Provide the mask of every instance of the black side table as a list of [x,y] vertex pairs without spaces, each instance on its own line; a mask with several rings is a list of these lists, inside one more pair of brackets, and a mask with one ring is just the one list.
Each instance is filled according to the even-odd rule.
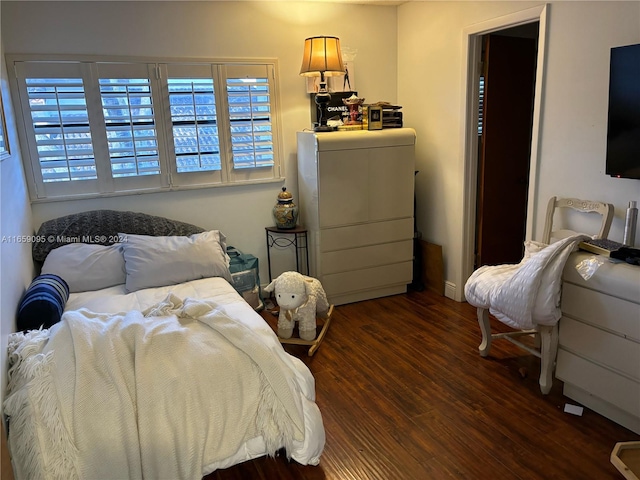
[[[293,246],[295,249],[296,267],[296,271],[309,276],[308,238],[307,235],[307,229],[299,225],[292,229],[280,229],[275,226],[269,227],[265,227],[266,232],[267,252],[268,263],[269,283],[273,280],[272,279],[270,251],[272,247],[287,248]],[[304,261],[305,270],[301,272],[301,257]]]

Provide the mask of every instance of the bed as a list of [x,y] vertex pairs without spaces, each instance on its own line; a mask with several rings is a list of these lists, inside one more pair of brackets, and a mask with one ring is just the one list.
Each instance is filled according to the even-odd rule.
[[303,362],[285,352],[272,329],[230,285],[225,236],[220,232],[134,212],[91,211],[45,222],[35,236],[51,240],[34,243],[34,261],[42,263],[42,279],[24,294],[45,286],[59,295],[64,306],[61,314],[40,308],[41,316],[24,314],[45,301],[22,301],[17,321],[21,330],[9,336],[9,382],[3,409],[9,421],[8,438],[17,478],[60,478],[125,479],[148,478],[198,479],[214,471],[257,457],[282,452],[301,464],[317,465],[324,447],[325,435],[321,415],[315,401],[315,380]]

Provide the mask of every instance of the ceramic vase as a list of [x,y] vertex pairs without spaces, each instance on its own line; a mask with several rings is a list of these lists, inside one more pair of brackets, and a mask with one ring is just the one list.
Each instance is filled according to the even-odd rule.
[[293,201],[292,195],[286,191],[286,187],[282,187],[282,192],[278,194],[277,202],[273,208],[273,215],[277,229],[292,229],[296,227],[298,218],[298,208]]

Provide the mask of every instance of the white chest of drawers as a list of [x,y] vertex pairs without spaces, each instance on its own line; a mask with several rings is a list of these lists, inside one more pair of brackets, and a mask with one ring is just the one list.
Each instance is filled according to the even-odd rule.
[[309,235],[310,274],[321,281],[331,303],[337,305],[405,292],[408,284],[412,282],[414,221],[413,216],[415,161],[415,130],[407,128],[373,131],[355,131],[320,133],[302,132],[297,133],[298,175],[300,221],[307,228]]
[[589,280],[584,280],[575,269],[575,264],[594,255],[586,252],[572,253],[563,273],[562,316],[559,326],[559,349],[555,376],[564,382],[564,394],[595,411],[635,432],[640,434],[640,267],[622,263],[604,263]]

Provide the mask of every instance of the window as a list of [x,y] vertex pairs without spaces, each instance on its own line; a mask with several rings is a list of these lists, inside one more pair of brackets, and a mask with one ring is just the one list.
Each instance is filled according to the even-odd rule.
[[277,123],[277,95],[275,79],[275,62],[169,62],[109,61],[105,59],[38,61],[9,56],[15,67],[15,85],[21,109],[25,160],[34,199],[50,199],[218,185],[228,185],[280,180],[280,160]]
[[25,82],[36,149],[44,182],[71,181],[97,178],[83,82],[83,78],[27,78]]
[[221,158],[216,115],[215,96],[212,79],[182,78],[169,78],[168,83],[171,118],[174,148],[178,173],[201,171],[221,170]]
[[268,79],[264,78],[245,79],[229,78],[227,82],[227,86],[231,132],[231,140],[234,164],[238,168],[249,168],[272,165],[274,158],[271,126],[270,103],[268,84]]
[[112,177],[117,177],[160,174],[160,165],[153,104],[151,96],[151,84],[148,78],[131,79],[127,78],[100,78],[99,81],[102,109],[104,117]]

